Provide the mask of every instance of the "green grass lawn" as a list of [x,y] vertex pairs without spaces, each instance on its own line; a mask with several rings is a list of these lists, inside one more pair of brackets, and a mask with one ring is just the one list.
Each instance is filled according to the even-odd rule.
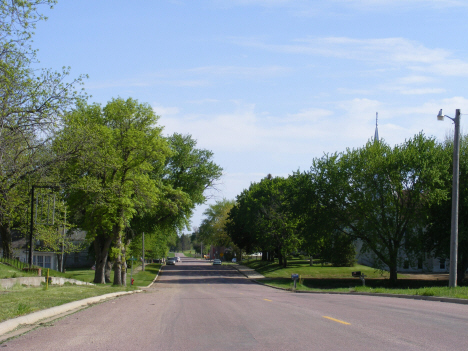
[[45,287],[32,287],[16,286],[7,290],[0,290],[0,304],[2,307],[0,310],[0,322],[9,319],[28,314],[37,311],[64,304],[70,302],[104,294],[121,291],[134,290],[134,288],[118,287],[114,287],[106,285],[98,286],[87,286],[66,285],[62,286],[50,286],[46,291]]
[[[297,283],[296,289],[301,290],[323,292],[357,292],[380,293],[433,296],[459,298],[468,298],[468,287],[464,286],[453,288],[448,288],[448,281],[444,280],[432,280],[412,279],[411,275],[399,274],[397,284],[391,285],[389,281],[389,276],[388,272],[382,272],[370,267],[359,265],[352,267],[339,267],[323,266],[320,264],[315,264],[310,268],[308,260],[293,259],[289,261],[287,268],[283,268],[277,262],[273,263],[258,260],[242,261],[242,264],[254,269],[266,277],[266,278],[257,280],[268,285],[289,289],[293,289],[293,282],[291,279],[291,273],[299,274],[301,279]],[[366,285],[364,288],[360,279],[351,277],[352,271],[360,271],[366,275]]]
[[[323,292],[355,292],[395,294],[410,295],[431,296],[468,299],[468,287],[464,286],[453,288],[449,288],[446,281],[433,281],[417,280],[401,281],[395,286],[390,287],[387,282],[380,280],[366,280],[366,286],[362,286],[361,281],[344,280],[339,280],[325,279],[320,281],[313,279],[304,279],[300,282],[297,282],[296,290]],[[293,290],[293,283],[291,279],[279,278],[267,278],[263,280],[257,280],[268,285]]]
[[266,277],[273,278],[290,278],[292,274],[299,274],[303,278],[325,278],[329,279],[340,278],[352,278],[352,271],[360,271],[369,278],[389,278],[389,273],[378,271],[373,268],[361,265],[357,265],[353,267],[341,267],[323,266],[320,264],[315,264],[311,267],[308,260],[293,259],[288,261],[288,265],[286,269],[279,265],[277,261],[274,263],[257,260],[242,261],[242,264],[254,269]]
[[26,272],[10,266],[0,263],[0,279],[10,278],[25,277],[33,276],[37,276],[37,274],[33,273]]
[[[132,276],[135,280],[133,286],[130,285],[130,270],[128,270],[127,275],[128,286],[114,286],[110,283],[90,286],[86,286],[67,284],[63,286],[57,286],[49,285],[48,290],[45,289],[45,285],[41,287],[29,287],[16,285],[10,289],[4,289],[0,288],[0,304],[2,307],[0,310],[0,322],[9,319],[44,309],[87,298],[120,291],[130,291],[147,286],[154,280],[159,271],[161,264],[149,264],[145,266],[145,271],[140,271]],[[88,269],[75,269],[63,273],[65,277],[82,281],[91,282],[94,278],[94,270]],[[0,274],[6,270],[0,264]]]
[[[398,280],[396,284],[390,284],[388,272],[382,272],[370,267],[359,265],[352,267],[333,267],[325,265],[315,264],[311,267],[308,260],[293,259],[288,262],[288,267],[284,268],[276,262],[272,263],[258,260],[244,260],[241,264],[249,267],[264,275],[265,279],[257,280],[268,285],[288,289],[293,289],[294,284],[291,278],[291,273],[299,274],[301,279],[297,283],[296,289],[321,292],[361,292],[429,296],[450,297],[468,299],[468,287],[464,286],[449,289],[447,280],[427,280],[417,279],[407,274],[398,274]],[[366,285],[364,288],[360,279],[351,277],[352,271],[360,271],[366,275]]]
[[[138,273],[134,273],[132,277],[134,278],[134,286],[146,286],[150,284],[158,273],[161,266],[161,264],[152,263],[154,264],[145,264],[145,271],[138,270]],[[71,269],[64,273],[64,277],[71,279],[75,279],[87,282],[93,282],[95,273],[95,271],[90,269]],[[131,268],[127,268],[127,282],[129,286],[130,284]],[[113,271],[110,277],[113,283]]]
[[[191,250],[186,250],[182,252],[185,255],[183,256],[190,257],[195,257],[195,250],[193,249]],[[198,256],[200,256],[199,254]]]

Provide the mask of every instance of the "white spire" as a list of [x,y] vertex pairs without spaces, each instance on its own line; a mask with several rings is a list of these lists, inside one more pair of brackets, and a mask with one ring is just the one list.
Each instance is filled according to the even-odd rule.
[[374,142],[379,142],[378,126],[378,112],[376,112],[376,125],[374,138]]

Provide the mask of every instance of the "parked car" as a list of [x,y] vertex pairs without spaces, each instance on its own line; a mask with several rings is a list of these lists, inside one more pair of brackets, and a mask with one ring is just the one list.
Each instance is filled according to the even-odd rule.
[[232,260],[233,263],[236,263],[237,261],[236,257],[235,259],[234,257]]
[[175,257],[176,261],[177,262],[181,262],[181,261],[180,257],[175,256],[177,257]]
[[213,265],[221,265],[222,263],[220,259],[214,259],[213,261]]
[[173,256],[172,258],[168,258],[166,262],[166,265],[175,265],[176,261],[176,260]]

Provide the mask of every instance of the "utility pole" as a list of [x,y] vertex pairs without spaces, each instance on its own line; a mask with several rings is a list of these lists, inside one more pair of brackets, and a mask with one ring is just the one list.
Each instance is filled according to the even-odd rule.
[[66,207],[64,207],[65,209],[64,219],[63,230],[62,244],[61,261],[61,270],[60,270],[63,274],[64,270],[64,247],[66,224]]
[[459,198],[459,150],[460,128],[460,109],[457,109],[454,120],[455,129],[454,140],[453,165],[452,199],[451,235],[450,259],[449,287],[456,287],[457,285],[458,242],[458,232]]
[[452,190],[452,202],[451,225],[450,257],[449,280],[449,287],[457,287],[457,275],[458,253],[458,233],[459,199],[459,151],[460,129],[460,116],[461,114],[460,109],[456,109],[454,118],[443,114],[443,112],[441,108],[436,118],[440,121],[443,121],[445,116],[454,122],[455,132],[454,130],[453,167]]
[[145,246],[144,231],[142,234],[142,271],[145,271]]

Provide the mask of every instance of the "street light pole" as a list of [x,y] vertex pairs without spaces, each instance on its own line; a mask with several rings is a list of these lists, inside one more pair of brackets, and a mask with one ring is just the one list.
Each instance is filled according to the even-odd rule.
[[460,109],[456,109],[455,118],[452,118],[442,114],[442,108],[437,116],[438,120],[443,120],[444,116],[450,119],[454,122],[455,127],[454,138],[453,163],[452,195],[451,231],[450,258],[449,287],[457,287],[457,272],[458,250],[458,224],[459,202],[459,151],[460,129]]

